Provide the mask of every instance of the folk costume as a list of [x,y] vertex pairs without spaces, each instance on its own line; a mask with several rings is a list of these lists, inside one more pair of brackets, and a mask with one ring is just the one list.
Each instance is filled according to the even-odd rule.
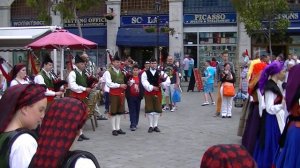
[[82,167],[99,167],[97,160],[92,160],[89,158],[84,156],[80,157],[75,160],[69,160],[71,159],[69,150],[78,134],[78,132],[84,124],[88,116],[86,112],[88,107],[81,101],[77,99],[68,97],[65,97],[60,99],[56,99],[50,106],[42,123],[41,127],[39,131],[38,146],[35,156],[33,158],[29,167],[36,168],[40,167],[47,168],[65,167],[68,162],[74,162],[72,166],[70,164],[69,167],[70,168],[78,167],[80,165],[86,165]]
[[[88,92],[86,90],[88,86],[87,81],[87,75],[77,67],[75,67],[74,70],[69,73],[68,80],[68,86],[70,89],[70,95],[68,96],[79,99],[85,102],[87,101]],[[85,60],[79,56],[77,55],[76,54],[75,60],[75,64],[78,63],[85,63]]]
[[[112,117],[111,116],[112,131],[113,129],[112,133],[115,137],[119,134],[125,134],[125,133],[120,127],[121,116],[126,113],[125,112],[125,89],[121,88],[121,84],[125,84],[125,75],[121,70],[116,68],[112,65],[103,75],[104,79],[106,83],[105,83],[108,88],[109,86],[109,98],[110,102],[109,113]],[[115,56],[114,61],[118,61],[121,59],[117,56]]]
[[281,72],[283,68],[283,64],[275,60],[274,62],[267,66],[262,73],[259,82],[259,88],[261,92],[264,96],[265,104],[266,107],[262,115],[259,135],[255,145],[254,154],[254,159],[256,160],[258,167],[271,167],[276,151],[279,146],[279,139],[284,126],[284,117],[285,113],[283,103],[282,105],[283,96],[281,91],[277,84],[273,79],[269,79],[269,77]]
[[300,134],[300,118],[299,107],[297,109],[297,105],[299,106],[300,94],[300,80],[299,76],[300,68],[299,64],[291,68],[289,72],[289,76],[287,81],[286,92],[286,103],[289,114],[284,130],[280,139],[280,151],[279,149],[277,155],[275,158],[274,163],[276,168],[299,167],[300,163],[300,152],[299,148]]
[[16,77],[19,71],[25,67],[27,66],[24,64],[16,64],[13,68],[10,73],[11,73],[12,81],[10,81],[10,87],[20,84],[28,84],[31,82],[26,78],[24,76],[24,79],[17,79]]
[[[162,112],[162,97],[161,88],[157,91],[153,90],[154,85],[155,86],[160,88],[161,83],[163,88],[164,87],[168,85],[170,85],[170,79],[167,74],[166,74],[162,71],[155,69],[150,68],[150,69],[144,72],[141,77],[141,81],[145,89],[144,98],[145,96],[145,112],[147,115],[149,122],[149,127],[150,125],[148,132],[150,133],[154,131],[159,132],[161,131],[158,128],[158,123],[159,117]],[[152,62],[154,61],[149,61]]]
[[250,96],[251,96],[251,101],[248,110],[248,114],[247,118],[244,132],[242,138],[242,144],[248,151],[252,156],[254,154],[253,153],[260,126],[260,117],[262,113],[262,111],[265,107],[264,103],[264,99],[258,87],[258,82],[261,75],[261,73],[267,65],[266,63],[262,62],[258,63],[253,66],[253,70],[249,83],[249,87],[248,91]]
[[26,106],[32,105],[41,100],[46,98],[45,95],[46,88],[40,85],[31,84],[27,85],[18,85],[8,88],[0,101],[0,110],[1,108],[0,119],[0,167],[21,168],[27,168],[32,158],[35,153],[37,148],[37,144],[36,137],[35,133],[27,128],[19,128],[15,130],[5,132],[6,129],[15,116],[18,110]]
[[[34,78],[34,82],[37,84],[46,85],[47,89],[46,93],[48,105],[49,104],[53,102],[55,97],[54,84],[53,79],[50,74],[50,72],[48,72],[44,69],[42,68],[38,75]],[[42,65],[44,65],[48,63],[53,63],[53,62],[50,57],[51,56],[46,56],[43,61]]]

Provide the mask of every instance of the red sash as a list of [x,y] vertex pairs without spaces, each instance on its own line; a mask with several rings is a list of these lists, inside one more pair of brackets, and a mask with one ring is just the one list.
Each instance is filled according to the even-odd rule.
[[121,100],[120,99],[120,104],[123,105],[125,100],[125,90],[122,88],[110,88],[110,90],[109,94],[115,96],[119,96]]
[[85,91],[81,93],[77,93],[73,91],[71,91],[69,96],[75,98],[82,100],[83,100],[88,96],[88,92]]
[[[47,103],[50,103],[54,101],[55,96],[47,96]],[[48,88],[49,90],[54,91],[54,88]]]

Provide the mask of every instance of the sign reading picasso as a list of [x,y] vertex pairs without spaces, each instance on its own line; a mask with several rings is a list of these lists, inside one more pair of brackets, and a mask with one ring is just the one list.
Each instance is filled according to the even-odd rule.
[[236,24],[237,22],[237,17],[235,13],[215,13],[211,14],[185,14],[184,17],[184,24]]
[[45,21],[37,20],[35,20],[31,19],[33,20],[12,20],[11,22],[11,26],[14,27],[21,27],[36,26],[45,26]]
[[[79,18],[80,24],[83,27],[105,27],[106,25],[106,18],[103,16],[99,17],[91,17]],[[65,19],[64,22],[64,27],[77,27],[77,24],[75,19]]]
[[[157,24],[158,17],[155,15],[147,15],[145,16],[121,16],[121,25],[124,26],[137,26],[150,25]],[[160,25],[164,25],[168,24],[169,20],[169,16],[167,15],[159,15],[159,23]]]

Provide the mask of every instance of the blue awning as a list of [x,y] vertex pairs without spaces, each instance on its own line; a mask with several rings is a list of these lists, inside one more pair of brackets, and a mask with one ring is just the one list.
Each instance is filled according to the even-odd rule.
[[[82,30],[83,38],[87,39],[98,44],[98,46],[106,46],[107,44],[107,32],[106,28],[103,28],[96,27],[92,28],[82,28]],[[70,32],[74,34],[79,35],[79,33],[78,28],[72,28],[70,29],[66,29]]]
[[[118,46],[137,46],[135,47],[144,46],[157,46],[157,33],[150,33],[146,32],[143,28],[121,28],[118,30],[117,37],[117,42],[116,42]],[[159,36],[159,46],[168,46],[169,44],[169,38],[168,33],[160,33]]]

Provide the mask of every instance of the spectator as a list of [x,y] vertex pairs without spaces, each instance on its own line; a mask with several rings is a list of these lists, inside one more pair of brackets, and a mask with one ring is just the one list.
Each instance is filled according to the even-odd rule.
[[188,78],[189,64],[189,55],[185,55],[185,57],[183,61],[183,65],[184,75],[185,82],[188,82]]
[[214,105],[215,103],[213,99],[212,92],[213,94],[214,88],[214,80],[216,72],[215,68],[211,67],[210,65],[210,61],[206,61],[205,64],[205,69],[204,73],[205,77],[203,78],[205,78],[204,85],[204,95],[205,101],[202,105],[202,106],[209,105],[208,99],[208,95],[210,96],[211,100],[211,104]]

